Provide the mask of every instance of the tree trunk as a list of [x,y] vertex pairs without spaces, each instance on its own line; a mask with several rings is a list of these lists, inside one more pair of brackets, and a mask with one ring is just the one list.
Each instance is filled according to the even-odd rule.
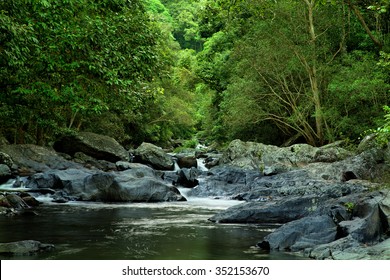
[[321,100],[321,96],[319,88],[317,71],[316,60],[316,37],[314,22],[314,18],[313,14],[315,7],[315,0],[304,0],[307,6],[308,10],[308,23],[309,31],[311,39],[311,44],[314,51],[314,55],[312,61],[306,64],[307,71],[310,79],[311,87],[315,109],[315,114],[316,132],[316,136],[318,140],[318,144],[322,145],[324,142],[324,135],[323,128],[324,124],[323,117]]
[[366,23],[363,16],[360,12],[358,8],[349,0],[345,0],[347,4],[357,17],[362,26],[370,38],[375,44],[381,50],[383,46],[382,42],[377,38],[374,35]]

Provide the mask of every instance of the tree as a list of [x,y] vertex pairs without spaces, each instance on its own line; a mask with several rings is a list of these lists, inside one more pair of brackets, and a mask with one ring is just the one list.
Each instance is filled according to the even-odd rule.
[[45,137],[69,128],[81,128],[86,119],[110,110],[126,115],[128,120],[137,121],[136,115],[146,107],[152,106],[159,90],[150,86],[159,73],[164,73],[167,61],[159,42],[159,30],[150,20],[141,1],[133,1],[119,0],[113,1],[61,0],[57,1],[39,0],[33,1],[8,0],[0,2],[0,27],[2,39],[0,45],[0,61],[1,65],[0,80],[2,91],[0,99],[4,120],[3,131],[9,138],[12,133],[16,142],[25,142],[26,134],[37,142],[42,143],[46,141]]

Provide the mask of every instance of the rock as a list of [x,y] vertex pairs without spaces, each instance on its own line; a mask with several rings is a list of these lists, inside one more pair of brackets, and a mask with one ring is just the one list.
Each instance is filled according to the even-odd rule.
[[108,202],[152,202],[175,201],[180,201],[185,200],[176,188],[167,186],[162,182],[151,177],[145,177],[137,178],[137,175],[132,172],[124,171],[116,176],[108,173],[100,173],[88,176],[85,181],[85,193],[87,196],[83,199],[88,200]]
[[129,169],[131,169],[131,164],[133,164],[127,161],[119,161],[115,163],[116,167],[118,171],[123,171]]
[[54,245],[50,244],[44,244],[38,241],[32,240],[23,240],[25,241],[21,241],[6,243],[0,243],[0,254],[3,255],[30,255],[46,251],[49,251],[54,249]]
[[314,194],[320,196],[326,196],[329,198],[333,198],[347,195],[353,192],[359,193],[368,189],[367,184],[360,183],[360,181],[354,182],[354,180],[344,183],[339,180],[339,182],[332,180],[325,180],[320,177],[322,174],[313,173],[311,169],[298,169],[283,173],[270,176],[263,176],[259,171],[251,170],[244,170],[236,167],[226,166],[218,166],[208,171],[205,175],[199,176],[199,185],[189,193],[193,196],[209,196],[238,197],[247,201],[253,201],[262,200],[266,197],[273,196],[271,197],[290,196],[300,196]]
[[6,196],[4,194],[0,194],[0,207],[5,208],[10,208],[12,207]]
[[65,136],[58,140],[54,145],[54,150],[61,152],[74,156],[77,152],[81,152],[96,159],[101,160],[105,160],[111,162],[116,162],[121,160],[128,161],[129,159],[129,153],[114,139],[110,137],[89,132],[80,132],[76,135]]
[[156,169],[161,170],[174,170],[174,162],[171,156],[164,152],[161,148],[149,143],[143,142],[134,152],[134,162],[141,163],[148,165]]
[[388,226],[387,221],[383,221],[383,219],[380,214],[379,203],[384,200],[382,195],[374,195],[373,193],[371,197],[367,195],[363,197],[358,201],[354,205],[352,211],[353,219],[345,221],[339,223],[340,230],[344,232],[344,235],[350,235],[359,242],[364,243],[368,243],[378,241],[381,236],[384,232],[388,230]]
[[207,156],[204,160],[204,164],[207,169],[210,169],[220,164],[220,159],[222,158],[222,154],[207,154]]
[[327,244],[323,244],[316,246],[312,250],[308,250],[308,257],[316,259],[337,259],[341,260],[351,259],[356,260],[364,258],[364,254],[358,241],[350,236],[346,236],[346,237],[336,240]]
[[246,169],[252,169],[264,171],[265,175],[272,175],[288,171],[296,168],[305,166],[310,163],[319,162],[333,162],[342,160],[352,155],[352,153],[334,144],[321,147],[315,147],[305,144],[296,144],[289,147],[280,147],[252,142],[243,142],[240,140],[233,140],[225,151],[220,163],[234,165]]
[[74,154],[74,161],[81,164],[85,167],[90,168],[88,169],[93,169],[93,168],[104,171],[116,171],[117,169],[116,165],[115,163],[104,160],[98,160],[81,152],[78,152]]
[[382,222],[385,229],[387,228],[387,234],[389,234],[390,232],[390,194],[388,191],[383,193],[384,197],[383,200],[380,201],[379,204],[380,217],[382,218]]
[[11,178],[12,174],[11,169],[7,166],[9,165],[4,164],[0,164],[0,184],[6,182]]
[[263,242],[259,243],[260,247],[264,248],[264,246],[273,250],[279,250],[300,251],[304,249],[311,248],[317,245],[330,243],[336,239],[337,233],[337,228],[335,223],[331,217],[327,215],[321,215],[319,216],[309,216],[293,221],[282,226],[267,236]]
[[183,168],[178,171],[177,170],[178,177],[176,182],[175,183],[175,184],[188,188],[193,188],[199,184],[199,182],[197,179],[198,174],[198,170],[196,168],[192,167],[193,168]]
[[198,177],[199,185],[195,188],[190,191],[189,195],[193,196],[202,197],[212,196],[213,197],[217,196],[220,197],[233,197],[238,195],[244,192],[249,192],[251,183],[259,177],[262,177],[262,175],[259,171],[249,170],[245,170],[237,167],[229,166],[217,166],[206,172],[201,176]]
[[345,237],[337,240],[330,243],[317,246],[312,250],[309,251],[307,256],[314,259],[318,259],[323,260],[323,259],[344,260],[390,260],[390,239],[387,239],[376,244],[372,246],[367,246],[367,244],[362,244],[349,235]]
[[360,179],[371,180],[380,177],[382,173],[388,171],[389,167],[384,162],[384,154],[383,150],[371,149],[354,156],[332,163],[312,163],[304,168],[309,171],[313,177],[320,179],[340,181],[348,181],[352,179]]
[[290,197],[277,201],[268,200],[266,199],[261,202],[250,202],[237,205],[229,208],[215,215],[208,220],[220,223],[256,223],[261,224],[278,223],[282,224],[302,218],[317,210],[318,207],[324,202],[324,198],[311,195],[312,196],[296,197]]
[[17,209],[24,209],[29,208],[29,206],[19,195],[15,194],[8,194],[7,193],[6,198],[12,208]]
[[6,165],[10,168],[12,168],[13,164],[14,164],[12,158],[7,154],[3,152],[0,152],[0,164],[4,164]]
[[26,187],[30,189],[30,192],[39,192],[43,194],[51,194],[56,201],[64,199],[67,201],[70,200],[80,200],[84,190],[84,181],[86,177],[95,173],[85,169],[80,169],[52,170],[41,173],[34,174],[27,179],[26,183]]
[[40,205],[41,203],[35,198],[28,193],[24,192],[22,192],[21,194],[20,192],[20,196],[26,204],[30,207],[36,207]]
[[177,159],[177,163],[180,168],[185,168],[189,169],[193,167],[196,168],[198,167],[197,160],[195,156],[184,156],[176,155]]
[[63,203],[69,200],[99,201],[108,202],[146,202],[169,201],[180,201],[184,199],[178,190],[165,184],[161,179],[156,176],[154,170],[144,165],[138,164],[131,164],[132,168],[119,172],[110,172],[92,171],[84,169],[53,170],[33,175],[27,180],[26,187],[31,189],[31,191],[52,191],[52,197],[54,201]]
[[39,172],[41,172],[53,169],[57,169],[80,168],[81,165],[67,160],[59,155],[54,151],[47,148],[29,144],[22,145],[8,145],[0,147],[0,151],[5,153],[9,155],[12,159],[16,167],[19,171],[19,176],[27,176]]
[[373,148],[378,148],[379,146],[379,145],[376,140],[378,134],[374,133],[364,137],[360,142],[357,149],[358,153],[360,153],[369,150]]

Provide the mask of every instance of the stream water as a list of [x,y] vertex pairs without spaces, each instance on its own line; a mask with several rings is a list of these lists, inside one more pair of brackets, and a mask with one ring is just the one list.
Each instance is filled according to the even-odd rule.
[[[217,212],[240,202],[234,201],[192,198],[185,202],[120,204],[87,203],[75,202],[64,204],[57,204],[51,203],[40,197],[44,203],[38,207],[36,216],[16,216],[10,217],[0,216],[0,242],[8,242],[24,240],[34,240],[55,245],[55,250],[49,252],[31,256],[14,256],[13,259],[90,259],[95,260],[102,259],[106,260],[125,259],[203,259],[207,260],[216,259],[296,259],[297,256],[281,253],[264,253],[253,246],[273,228],[255,225],[236,225],[216,224],[209,222],[208,218]],[[0,256],[4,259],[11,257]]]

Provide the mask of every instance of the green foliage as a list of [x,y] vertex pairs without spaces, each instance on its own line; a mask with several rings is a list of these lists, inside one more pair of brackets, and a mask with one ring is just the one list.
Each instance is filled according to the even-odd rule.
[[390,107],[386,105],[382,107],[385,112],[385,114],[383,118],[383,124],[379,127],[376,129],[371,129],[366,132],[370,134],[375,133],[376,137],[375,136],[375,141],[382,147],[387,147],[389,142],[390,142]]
[[355,207],[355,203],[351,202],[348,202],[344,203],[344,205],[349,213],[352,213]]
[[149,18],[140,1],[128,1],[124,0],[91,2],[86,0],[41,1],[1,1],[0,6],[0,25],[2,39],[0,45],[0,81],[3,91],[0,100],[1,109],[6,111],[7,118],[3,123],[3,133],[17,142],[25,142],[26,133],[40,142],[41,138],[52,135],[66,128],[81,128],[86,120],[109,111],[127,114],[124,118],[130,122],[139,121],[137,115],[154,104],[157,95],[155,89],[151,89],[149,85],[153,80],[163,75],[169,58],[164,52],[164,41],[160,38],[159,29]]
[[326,112],[329,123],[332,126],[334,135],[357,139],[362,132],[377,126],[382,118],[382,106],[390,101],[388,94],[390,87],[387,73],[382,68],[377,65],[377,59],[375,55],[367,52],[355,51],[342,57],[339,64],[334,67],[335,70],[329,83],[326,98],[327,111]]
[[[385,118],[381,115],[381,108],[389,103],[390,65],[389,47],[390,37],[389,14],[389,1],[307,1],[285,0],[280,1],[180,0],[105,0],[99,1],[77,0],[3,0],[0,4],[0,131],[9,141],[18,143],[31,142],[42,144],[50,142],[59,134],[80,129],[111,135],[125,144],[134,145],[146,141],[163,144],[172,138],[193,139],[193,134],[223,143],[234,138],[277,144],[290,141],[305,141],[315,145],[340,139],[355,139],[364,131],[374,128],[379,138],[387,142],[390,119],[387,106]],[[380,51],[374,37],[383,46]]]

